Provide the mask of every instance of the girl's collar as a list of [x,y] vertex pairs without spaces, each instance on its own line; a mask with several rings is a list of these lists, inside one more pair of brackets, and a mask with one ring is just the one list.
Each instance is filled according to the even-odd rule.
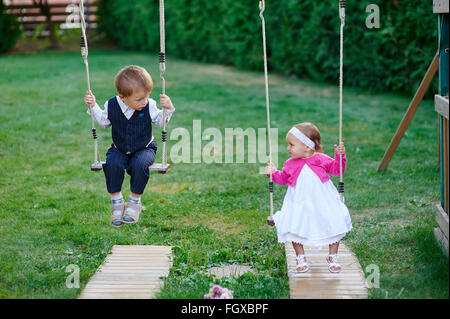
[[311,156],[306,158],[293,158],[291,157],[292,160],[309,160],[315,157],[320,153],[316,152]]

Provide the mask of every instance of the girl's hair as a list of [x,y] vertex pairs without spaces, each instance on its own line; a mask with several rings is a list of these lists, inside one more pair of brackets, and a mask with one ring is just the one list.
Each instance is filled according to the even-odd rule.
[[296,125],[294,126],[298,129],[315,143],[315,151],[318,152],[322,153],[323,152],[323,148],[321,142],[321,137],[319,129],[313,124],[309,122],[304,122]]
[[147,71],[143,68],[135,65],[130,65],[121,69],[118,73],[115,78],[115,85],[117,90],[119,94],[126,97],[131,96],[136,89],[142,89],[150,93],[153,88],[153,82],[151,77]]

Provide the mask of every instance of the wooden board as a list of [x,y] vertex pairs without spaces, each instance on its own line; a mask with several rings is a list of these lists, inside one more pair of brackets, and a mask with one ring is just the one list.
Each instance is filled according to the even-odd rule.
[[449,218],[448,216],[440,205],[441,204],[437,204],[436,207],[436,220],[440,228],[447,239],[449,238]]
[[449,0],[433,0],[433,13],[449,13]]
[[400,142],[403,136],[415,114],[419,105],[438,69],[439,65],[439,52],[437,52],[434,57],[412,100],[397,129],[394,136],[391,141],[382,159],[378,168],[378,171],[382,171],[386,169]]
[[441,247],[444,253],[448,258],[449,256],[449,243],[448,238],[445,237],[445,235],[440,228],[441,227],[438,227],[434,228],[434,235],[436,240]]
[[291,299],[364,299],[368,297],[368,291],[364,274],[357,259],[347,246],[341,243],[339,247],[338,258],[342,269],[340,273],[330,273],[325,259],[328,254],[328,247],[325,249],[311,249],[305,245],[305,256],[310,268],[309,272],[303,273],[296,272],[296,255],[291,243],[287,242],[285,247]]
[[[443,134],[443,163],[440,164],[443,165],[444,171],[443,169],[444,175],[444,210],[447,214],[448,216],[449,210],[449,155],[449,122],[448,118],[443,118],[443,128],[442,126]],[[447,233],[447,239],[448,237],[448,231]],[[447,110],[448,108],[448,103],[447,105]],[[448,221],[447,224],[448,226]]]
[[449,117],[449,100],[448,96],[444,97],[437,94],[435,96],[435,111],[446,118],[448,121]]
[[162,277],[167,276],[172,265],[172,255],[171,246],[129,245],[115,245],[111,252],[80,294],[79,299],[149,299],[153,298],[156,292],[162,287],[163,283]]

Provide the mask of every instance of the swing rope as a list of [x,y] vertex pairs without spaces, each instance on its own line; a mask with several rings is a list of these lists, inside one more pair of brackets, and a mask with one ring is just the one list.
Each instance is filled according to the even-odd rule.
[[[345,24],[345,0],[340,0],[339,5],[339,13],[341,22],[340,29],[340,64],[339,87],[339,144],[343,142],[342,133],[342,126],[343,128],[342,120],[343,116],[342,111],[342,102],[343,96],[342,92],[343,88],[343,41],[344,39],[343,32]],[[343,168],[342,155],[340,154],[340,181],[338,185],[338,190],[340,197],[341,202],[345,202],[344,195]]]
[[[267,59],[266,42],[265,20],[263,14],[265,7],[265,1],[261,0],[259,3],[260,12],[259,15],[261,19],[262,25],[263,48],[264,62],[265,91],[266,99],[267,128],[268,134],[269,158],[269,162],[272,162],[271,132],[270,121],[269,91],[268,82]],[[270,175],[269,187],[270,201],[270,215],[267,219],[267,223],[271,226],[275,225],[274,224],[273,217],[273,177],[271,172]]]
[[[80,0],[79,10],[80,12],[81,27],[82,35],[80,40],[81,54],[86,68],[86,72],[87,88],[90,92],[90,80],[88,60],[88,46],[86,32],[86,24],[84,14],[84,7],[83,0]],[[97,136],[93,114],[92,108],[89,104],[89,108],[91,119],[92,132],[94,141],[94,162],[91,166],[91,170],[98,171],[102,169],[102,164],[100,161],[98,146]]]
[[[339,0],[339,14],[341,22],[340,29],[340,63],[339,86],[339,145],[343,142],[342,134],[343,122],[343,93],[342,95],[343,87],[343,42],[344,38],[343,34],[345,23],[345,0]],[[261,19],[262,25],[263,48],[264,60],[265,91],[266,97],[266,103],[267,123],[268,135],[269,157],[269,162],[272,162],[272,157],[270,125],[270,115],[269,96],[268,79],[267,62],[266,41],[265,20],[263,14],[265,10],[265,0],[259,0],[259,7],[260,11],[259,15]],[[272,173],[270,173],[269,189],[270,199],[270,215],[267,219],[268,224],[272,226],[274,225],[273,216],[273,180]],[[338,186],[338,190],[341,202],[344,202],[343,162],[342,155],[340,153],[340,181]]]
[[[160,50],[159,54],[160,72],[160,77],[162,81],[162,94],[165,94],[165,80],[164,76],[165,68],[165,32],[164,9],[164,0],[160,0]],[[86,68],[87,87],[90,92],[90,81],[88,61],[88,46],[86,32],[86,25],[84,13],[84,7],[83,0],[79,0],[80,6],[79,4],[80,17],[82,34],[80,42],[81,52]],[[167,162],[166,140],[167,138],[166,123],[166,113],[163,107],[163,122],[162,139],[163,145],[162,164],[153,163],[149,168],[151,170],[157,170],[158,173],[165,174],[171,166]],[[91,170],[96,171],[102,170],[102,163],[99,158],[97,135],[95,125],[93,114],[92,107],[88,106],[90,111],[93,137],[94,139],[94,162],[91,166]]]
[[[165,29],[164,4],[164,0],[159,0],[160,10],[160,51],[159,55],[160,71],[160,76],[162,83],[162,94],[165,95],[165,80],[164,76],[165,70]],[[163,147],[162,158],[162,162],[163,166],[167,166],[166,145],[166,140],[167,136],[166,127],[166,115],[165,108],[163,108],[163,120],[162,139]]]

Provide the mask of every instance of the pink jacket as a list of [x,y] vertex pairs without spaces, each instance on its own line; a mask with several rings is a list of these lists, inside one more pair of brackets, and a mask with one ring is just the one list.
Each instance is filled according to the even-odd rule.
[[[333,159],[327,155],[322,153],[315,153],[312,157],[306,158],[289,158],[284,164],[282,171],[277,170],[272,173],[272,177],[274,182],[280,185],[288,185],[294,187],[296,184],[297,179],[304,165],[307,164],[312,171],[316,174],[323,183],[331,179],[328,175],[329,174],[336,176],[340,176],[340,164],[339,155],[336,151],[335,155],[335,159]],[[343,175],[344,174],[346,165],[346,157],[344,153],[342,156]]]

